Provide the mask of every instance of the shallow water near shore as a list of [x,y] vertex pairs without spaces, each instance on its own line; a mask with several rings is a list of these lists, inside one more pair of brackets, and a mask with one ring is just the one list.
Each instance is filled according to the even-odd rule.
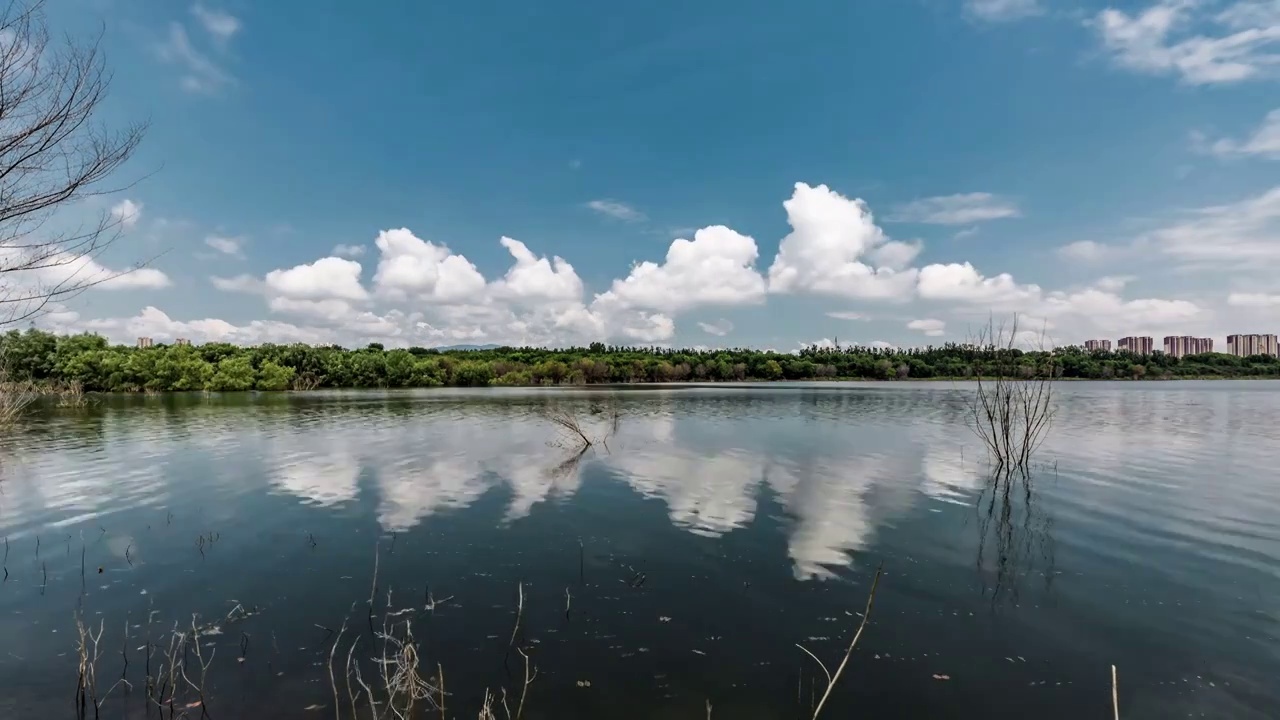
[[[147,641],[197,618],[209,666],[204,692],[208,714],[218,719],[335,717],[327,664],[339,631],[358,662],[370,662],[376,644],[368,607],[412,621],[430,675],[444,669],[447,717],[475,718],[485,687],[521,691],[524,649],[538,672],[528,691],[525,718],[706,718],[777,718],[808,718],[826,679],[798,643],[834,669],[858,624],[877,566],[884,569],[870,622],[823,717],[1111,717],[1111,665],[1118,667],[1121,718],[1272,718],[1280,707],[1280,383],[1187,381],[1176,383],[1061,383],[1057,420],[1032,472],[1029,495],[990,493],[977,441],[963,422],[971,387],[960,383],[840,383],[565,389],[506,389],[107,398],[89,410],[43,409],[0,442],[0,534],[7,538],[0,596],[0,718],[73,717],[77,654],[76,612],[102,634],[98,687],[126,678],[102,706],[101,717],[144,717]],[[550,405],[571,411],[599,443],[578,457],[544,415]]]

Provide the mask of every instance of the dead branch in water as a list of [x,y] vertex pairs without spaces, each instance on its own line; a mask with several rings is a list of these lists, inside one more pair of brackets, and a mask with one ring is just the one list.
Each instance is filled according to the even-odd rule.
[[524,660],[524,679],[520,698],[514,720],[519,720],[521,719],[529,687],[537,676],[537,667],[533,665],[531,670],[531,662],[529,657],[522,648],[517,649]]
[[603,416],[606,423],[604,428],[598,432],[589,429],[574,411],[562,405],[551,405],[544,409],[543,416],[557,428],[560,436],[551,444],[573,451],[579,456],[598,444],[609,450],[608,440],[617,433],[620,425],[621,413],[616,402],[611,400],[605,407],[596,406],[591,409],[590,415]]
[[546,409],[545,417],[565,435],[565,447],[577,448],[584,451],[595,443],[585,432],[575,414],[563,407],[556,406]]
[[1007,477],[1014,472],[1028,473],[1032,456],[1046,438],[1055,413],[1054,384],[1059,370],[1042,331],[1038,337],[1040,353],[1026,356],[1018,347],[1019,323],[1016,314],[1009,326],[991,321],[979,330],[972,347],[982,356],[990,356],[992,377],[984,378],[985,372],[975,373],[976,391],[969,401],[969,426],[985,445],[997,477]]
[[799,648],[816,661],[828,679],[828,686],[817,704],[812,716],[813,720],[817,720],[825,704],[836,685],[848,662],[866,626],[870,616],[879,582],[882,576],[882,567],[876,571],[861,621],[842,660],[834,674],[830,673],[822,662],[811,652],[797,644]]

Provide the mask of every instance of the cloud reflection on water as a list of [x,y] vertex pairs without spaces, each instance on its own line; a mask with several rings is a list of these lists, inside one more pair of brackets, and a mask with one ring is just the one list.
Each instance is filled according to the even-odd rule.
[[[468,507],[492,490],[505,493],[505,521],[527,517],[540,503],[573,498],[586,477],[607,473],[644,496],[662,500],[672,525],[701,536],[717,537],[754,523],[766,499],[782,508],[788,551],[797,578],[817,578],[845,566],[874,540],[878,530],[925,502],[970,503],[983,484],[978,450],[957,416],[954,389],[916,385],[887,390],[718,393],[645,392],[624,394],[622,428],[610,444],[566,465],[566,451],[549,445],[557,434],[537,413],[549,397],[564,398],[589,413],[584,394],[407,395],[291,398],[251,403],[196,402],[190,407],[110,404],[83,415],[53,414],[24,436],[23,451],[9,454],[1,465],[0,526],[11,537],[93,519],[127,508],[171,502],[174,493],[208,485],[210,492],[253,495],[263,486],[327,510],[349,506],[367,492],[383,530],[404,531],[443,511]],[[1275,451],[1259,440],[1270,429],[1248,418],[1280,418],[1280,403],[1253,402],[1247,413],[1237,407],[1240,394],[1226,386],[1114,389],[1080,384],[1064,386],[1066,402],[1042,455],[1072,468],[1072,492],[1048,488],[1061,512],[1079,517],[1124,520],[1125,532],[1149,536],[1171,531],[1261,553],[1274,546],[1276,498],[1259,482]],[[1212,458],[1235,480],[1230,496],[1192,483],[1181,469]],[[1213,514],[1205,514],[1205,491],[1218,498]],[[1213,455],[1224,443],[1232,450],[1226,457]]]

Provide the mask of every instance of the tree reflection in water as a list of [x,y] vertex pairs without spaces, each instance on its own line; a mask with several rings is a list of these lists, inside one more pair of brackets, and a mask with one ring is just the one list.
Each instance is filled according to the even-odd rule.
[[1053,466],[1041,465],[1018,470],[998,470],[989,476],[975,504],[979,537],[977,547],[976,564],[984,595],[989,593],[993,605],[1006,599],[1016,606],[1024,580],[1038,572],[1044,579],[1046,593],[1050,591],[1055,573],[1055,549],[1052,533],[1053,519],[1038,502],[1034,479],[1056,473],[1056,462]]

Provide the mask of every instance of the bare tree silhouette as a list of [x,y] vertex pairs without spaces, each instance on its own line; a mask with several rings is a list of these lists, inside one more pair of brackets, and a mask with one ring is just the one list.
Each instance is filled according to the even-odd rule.
[[1053,386],[1058,374],[1054,355],[1047,349],[1044,332],[1039,334],[1040,352],[1024,355],[1018,347],[1019,321],[1016,314],[1010,324],[997,324],[992,320],[978,331],[974,346],[985,358],[990,377],[981,372],[976,375],[976,389],[969,403],[969,423],[972,430],[984,443],[995,474],[1006,477],[1016,472],[1024,474],[1028,472],[1032,456],[1044,440],[1051,426],[1056,408]]
[[101,33],[87,44],[78,44],[69,37],[52,42],[40,1],[11,0],[0,13],[0,327],[35,318],[53,301],[62,300],[139,268],[141,264],[121,272],[111,272],[92,261],[115,241],[132,219],[127,213],[102,210],[96,222],[66,230],[54,229],[49,222],[58,211],[85,199],[120,191],[129,186],[108,186],[107,181],[133,154],[147,130],[145,122],[115,132],[94,122],[112,81],[101,48]]

